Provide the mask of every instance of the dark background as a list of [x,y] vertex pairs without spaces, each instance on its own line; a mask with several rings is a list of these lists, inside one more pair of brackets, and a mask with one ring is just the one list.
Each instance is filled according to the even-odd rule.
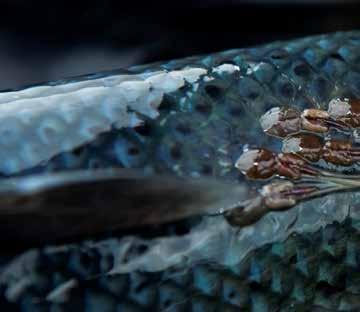
[[246,1],[242,0],[152,1],[139,1],[135,0],[121,1],[104,0],[76,1],[46,1],[9,0],[0,2],[0,89],[12,88],[27,84],[104,70],[125,67],[138,64],[253,45],[276,40],[343,30],[360,29],[360,3],[356,0],[294,0],[278,0]]

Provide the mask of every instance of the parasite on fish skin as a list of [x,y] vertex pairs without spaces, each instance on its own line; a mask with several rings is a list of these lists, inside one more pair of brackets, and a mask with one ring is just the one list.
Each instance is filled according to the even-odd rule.
[[303,129],[306,130],[313,132],[326,133],[329,129],[329,127],[326,121],[330,118],[328,113],[318,109],[305,109],[301,115],[301,124]]
[[316,169],[308,164],[304,159],[293,153],[281,153],[277,155],[266,149],[257,149],[253,150],[249,150],[243,153],[235,163],[235,167],[250,179],[267,179],[276,175],[293,179],[299,179],[302,174],[316,175],[318,173]]
[[237,208],[231,211],[225,213],[227,220],[232,224],[238,226],[244,226],[252,224],[258,220],[267,213],[271,211],[275,211],[288,209],[296,204],[296,198],[291,195],[291,193],[294,189],[294,185],[288,181],[283,182],[275,182],[265,185],[259,192],[259,196],[257,197],[241,208]]
[[327,162],[335,165],[350,166],[359,161],[360,161],[360,148],[356,147],[349,141],[332,139],[324,141],[322,138],[316,135],[307,133],[302,133],[296,135],[290,136],[285,139],[284,138],[282,150],[285,153],[296,153],[311,162],[316,162],[322,159]]
[[[93,227],[88,227],[86,238],[75,238],[61,220],[46,214],[47,224],[32,214],[34,236],[47,239],[40,230],[51,227],[51,222],[60,222],[56,235],[69,234],[70,245],[34,245],[20,254],[11,252],[4,247],[13,244],[5,236],[0,259],[0,308],[5,311],[9,305],[15,311],[212,311],[270,311],[359,310],[359,201],[360,191],[359,166],[330,166],[324,169],[298,153],[281,153],[281,140],[303,133],[319,136],[320,144],[301,144],[313,158],[317,147],[329,161],[340,162],[333,154],[326,156],[325,148],[347,160],[348,145],[333,141],[344,136],[351,141],[356,139],[358,118],[355,100],[360,98],[360,32],[351,31],[267,44],[262,46],[134,67],[127,70],[101,73],[0,93],[0,180],[5,191],[0,203],[12,199],[15,208],[38,203],[35,199],[45,199],[47,192],[31,193],[35,184],[20,183],[26,180],[51,182],[64,173],[69,181],[78,180],[78,172],[87,173],[91,180],[98,170],[135,169],[155,179],[162,174],[183,178],[191,196],[184,206],[181,195],[166,182],[144,183],[140,191],[135,180],[129,193],[124,186],[119,190],[109,178],[96,184],[81,183],[75,188],[71,183],[51,190],[50,202],[55,203],[64,221],[72,222],[76,231],[87,220],[106,236],[96,240]],[[212,199],[210,217],[208,201],[198,206],[199,194],[191,186],[198,177],[208,181],[209,177],[240,188],[238,197],[229,195],[230,187],[223,187],[218,197],[222,203],[233,196],[237,205],[226,211]],[[122,209],[125,224],[130,224],[126,217],[133,216],[131,225],[151,219],[154,226],[143,230],[133,227],[127,233],[114,231],[114,209]],[[147,189],[149,198],[154,199],[154,184],[161,195],[151,207],[164,207],[155,213],[136,193]],[[14,221],[3,225],[14,235],[20,233],[26,220],[7,215]],[[76,209],[63,210],[61,204],[70,202],[76,207],[84,208],[82,215],[75,217]],[[16,190],[27,193],[29,201],[14,201]],[[257,150],[237,163],[238,169],[234,165],[241,151]],[[125,209],[119,199],[121,194],[132,198]],[[107,219],[100,230],[98,215]],[[270,119],[261,118],[275,106]],[[51,211],[42,205],[43,213]]]
[[261,126],[266,134],[282,138],[301,131],[302,130],[308,130],[314,132],[323,133],[328,131],[329,129],[327,122],[329,118],[329,113],[316,109],[306,109],[301,113],[294,108],[284,107],[280,108],[278,107],[274,107],[264,114],[260,119]]
[[338,129],[344,131],[351,132],[352,129],[360,127],[360,100],[355,98],[347,99],[340,99],[333,99],[329,102],[327,111],[319,109],[306,109],[302,112],[290,107],[275,107],[266,112],[260,119],[261,126],[266,134],[278,137],[285,137],[303,130],[321,134],[327,132],[332,128]]
[[344,123],[344,124],[354,128],[360,127],[360,99],[350,98],[352,99],[346,98],[341,99],[337,98],[339,99],[334,99],[330,101],[328,108],[328,114],[337,121]]
[[283,107],[282,108],[274,107],[265,113],[260,119],[260,123],[265,133],[271,135],[280,137],[284,137],[290,134],[295,133],[301,130],[301,124],[300,113],[296,109]]

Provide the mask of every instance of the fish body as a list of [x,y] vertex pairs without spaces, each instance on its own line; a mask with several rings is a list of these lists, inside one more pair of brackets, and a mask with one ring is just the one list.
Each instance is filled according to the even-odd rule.
[[[307,109],[326,110],[330,101],[336,98],[360,98],[360,32],[352,31],[311,37],[285,42],[277,42],[253,48],[235,50],[163,63],[135,67],[123,72],[118,71],[40,85],[0,94],[0,172],[3,183],[9,179],[75,171],[120,168],[137,169],[147,174],[166,174],[192,178],[207,177],[245,185],[249,191],[239,200],[247,202],[265,182],[249,179],[234,166],[242,152],[259,146],[280,153],[282,141],[265,133],[260,120],[270,109],[287,106],[302,112]],[[107,240],[75,242],[62,246],[44,246],[26,251],[20,255],[4,255],[0,282],[3,306],[8,310],[35,311],[234,311],[355,311],[360,309],[360,282],[359,199],[356,191],[323,196],[303,203],[288,211],[272,213],[253,225],[242,228],[230,226],[223,216],[201,218],[184,224],[185,232],[176,235],[178,223],[166,225],[160,237],[147,238],[133,233],[129,236],[113,236]],[[347,169],[355,174],[360,170],[355,164]]]
[[233,165],[242,149],[256,145],[267,147],[280,144],[264,134],[259,122],[260,117],[268,110],[274,107],[287,105],[299,109],[325,107],[334,97],[359,97],[358,48],[357,32],[351,32],[301,39],[287,43],[278,42],[251,49],[234,50],[202,57],[195,57],[156,65],[135,67],[126,72],[116,72],[86,76],[78,79],[71,79],[0,94],[1,138],[1,158],[0,173],[5,177],[67,170],[122,167],[137,168],[156,173],[163,172],[193,176],[206,175],[235,179],[240,175]]
[[[127,274],[107,274],[113,264],[113,259],[108,255],[100,254],[86,245],[64,248],[56,252],[50,250],[32,251],[26,255],[29,261],[36,262],[36,269],[31,275],[24,273],[24,281],[26,290],[9,288],[2,299],[2,306],[16,307],[24,311],[88,311],[237,311],[327,311],[356,311],[360,308],[359,271],[360,240],[359,221],[348,221],[333,224],[313,233],[291,235],[286,241],[269,244],[250,253],[238,265],[222,266],[211,263],[198,263],[189,268],[185,268],[180,265],[157,272],[134,271]],[[144,252],[141,247],[132,253]]]

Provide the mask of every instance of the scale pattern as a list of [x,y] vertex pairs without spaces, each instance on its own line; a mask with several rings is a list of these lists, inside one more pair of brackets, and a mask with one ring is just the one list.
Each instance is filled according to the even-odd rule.
[[[36,269],[29,275],[30,283],[26,290],[17,300],[17,305],[8,304],[3,297],[1,305],[24,311],[165,311],[240,311],[305,311],[358,311],[360,304],[360,220],[348,220],[330,225],[314,233],[300,235],[295,233],[285,241],[267,245],[251,253],[240,264],[226,268],[207,263],[197,264],[190,269],[175,268],[156,273],[133,272],[129,274],[104,275],[111,265],[112,259],[98,254],[91,248],[74,248],[52,255],[46,252],[39,252]],[[66,296],[60,297],[66,302],[47,302],[50,291],[74,278],[78,285],[65,292]]]
[[[271,147],[273,151],[280,150],[279,142],[264,135],[258,120],[267,110],[275,106],[289,105],[301,109],[315,107],[325,107],[331,99],[339,96],[360,97],[360,43],[359,32],[350,32],[306,38],[284,43],[278,42],[250,49],[234,50],[202,57],[194,57],[157,65],[137,67],[129,70],[134,74],[162,70],[169,71],[178,70],[186,67],[206,69],[208,74],[195,83],[186,82],[184,86],[173,92],[165,94],[159,108],[160,116],[155,119],[147,118],[142,126],[131,128],[113,129],[101,134],[95,139],[70,151],[62,152],[38,166],[25,170],[19,174],[29,174],[37,172],[116,167],[143,168],[157,172],[170,172],[181,175],[209,175],[231,179],[239,179],[239,174],[233,165],[245,145]],[[231,64],[238,69],[233,71],[215,70],[225,64]]]
[[[271,107],[288,105],[301,109],[312,107],[324,108],[332,98],[343,96],[360,98],[360,31],[311,37],[287,42],[278,42],[250,49],[234,50],[202,57],[195,57],[164,63],[131,68],[128,73],[135,74],[160,70],[171,71],[187,67],[205,68],[208,74],[195,83],[188,83],[174,92],[165,94],[159,109],[160,116],[156,119],[146,118],[142,126],[108,130],[90,142],[71,151],[62,152],[42,164],[18,173],[24,175],[41,172],[114,167],[141,168],[145,170],[195,176],[208,175],[234,180],[243,179],[234,167],[235,161],[245,146],[261,146],[280,151],[279,141],[264,135],[258,121],[259,117]],[[333,224],[315,233],[294,235],[285,241],[263,247],[247,256],[246,260],[236,266],[226,268],[207,263],[197,264],[186,272],[182,267],[155,273],[134,272],[130,274],[104,275],[112,267],[113,259],[80,244],[53,255],[42,250],[37,254],[36,270],[24,274],[24,285],[10,302],[7,285],[1,285],[1,310],[8,311],[212,311],[349,311],[360,310],[360,222],[353,219],[340,224]],[[76,286],[69,288],[61,302],[49,302],[46,298],[57,287],[71,280],[76,281]],[[233,65],[236,71],[216,70],[225,64]],[[1,262],[5,265],[10,259],[4,256]]]

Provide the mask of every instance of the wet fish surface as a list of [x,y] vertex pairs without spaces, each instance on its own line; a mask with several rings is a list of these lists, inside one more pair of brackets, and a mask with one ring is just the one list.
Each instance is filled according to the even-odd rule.
[[[173,223],[127,233],[111,232],[100,238],[88,237],[70,242],[36,245],[15,254],[2,250],[0,278],[1,306],[4,311],[304,311],[356,311],[360,309],[360,214],[358,148],[357,129],[360,124],[358,104],[360,97],[360,31],[352,31],[311,37],[156,64],[133,67],[128,70],[97,74],[0,93],[0,192],[12,194],[15,190],[30,190],[30,199],[45,178],[49,184],[62,174],[77,179],[77,172],[100,172],[104,170],[135,169],[148,176],[161,174],[189,179],[209,178],[241,187],[240,210],[229,212],[209,210]],[[99,199],[105,205],[110,204],[115,191],[111,189]],[[69,188],[60,189],[56,198],[60,201],[70,194]],[[5,196],[2,205],[10,203],[16,207],[24,203]]]

